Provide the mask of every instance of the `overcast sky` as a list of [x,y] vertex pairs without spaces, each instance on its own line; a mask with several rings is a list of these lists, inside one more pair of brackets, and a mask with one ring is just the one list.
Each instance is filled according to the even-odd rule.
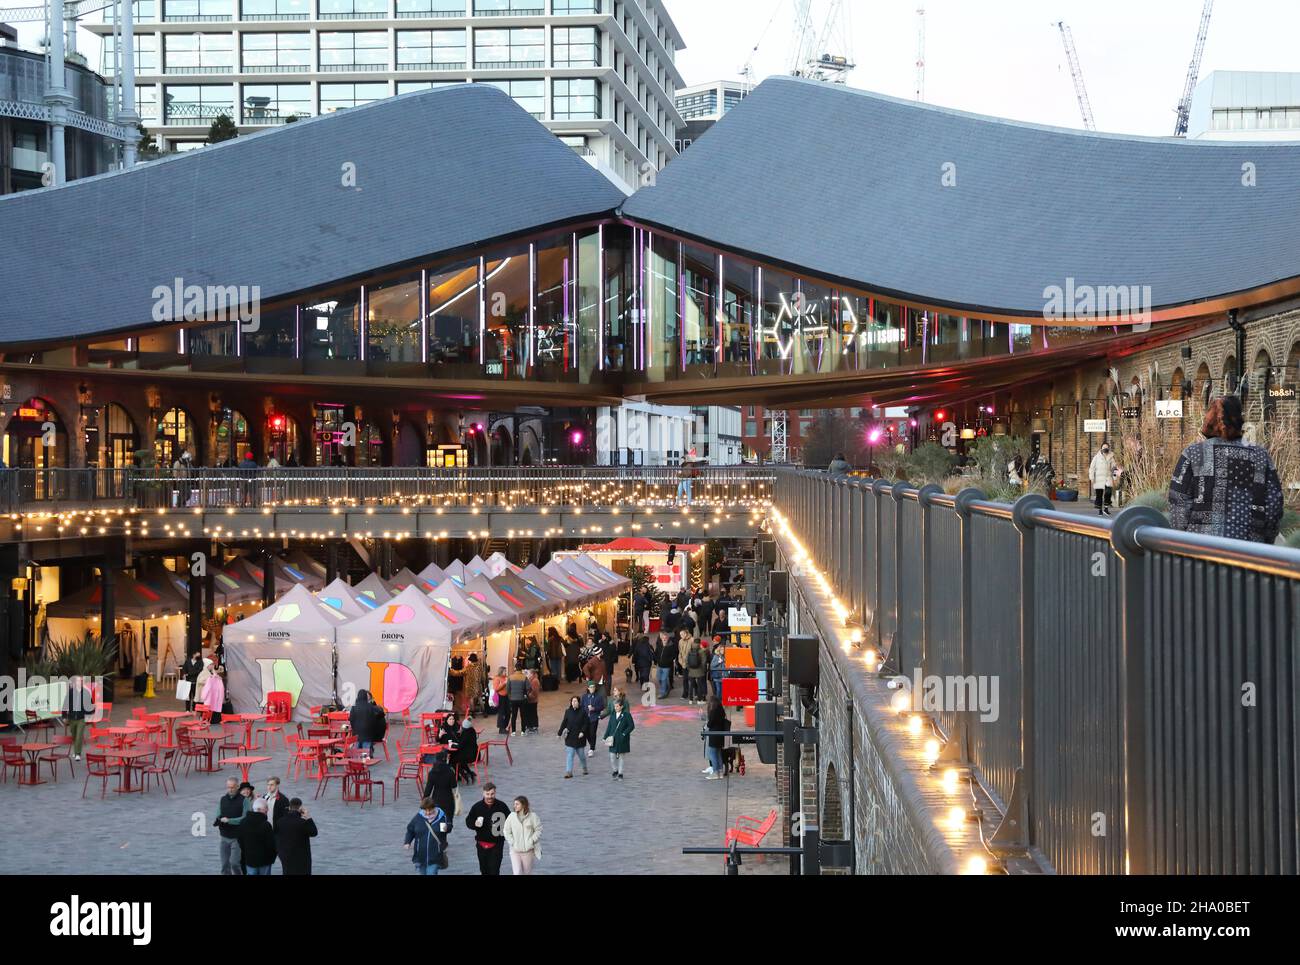
[[[1199,22],[1203,0],[843,0],[850,24],[848,52],[856,63],[849,85],[909,99],[915,92],[918,7],[926,8],[925,101],[939,105],[1022,120],[1078,128],[1082,123],[1056,21],[1064,20],[1072,31],[1097,127],[1103,131],[1170,136]],[[754,79],[789,71],[793,52],[794,0],[664,0],[687,44],[676,60],[688,83],[737,77],[753,52]],[[1215,69],[1300,71],[1300,3],[1295,0],[1217,0],[1199,73],[1202,78]],[[814,22],[820,29],[832,0],[813,0]]]

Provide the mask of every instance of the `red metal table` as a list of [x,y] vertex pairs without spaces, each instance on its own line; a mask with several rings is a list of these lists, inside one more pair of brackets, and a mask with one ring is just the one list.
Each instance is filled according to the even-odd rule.
[[177,720],[192,716],[192,712],[178,711],[164,711],[156,713],[156,716],[165,721],[167,730],[166,742],[165,746],[170,747],[174,746],[174,729]]
[[31,742],[19,745],[22,752],[28,755],[28,763],[30,770],[28,780],[22,783],[33,785],[38,785],[48,783],[39,777],[39,755],[58,746],[52,743],[38,742]]
[[195,771],[210,773],[218,772],[220,768],[212,765],[212,756],[215,743],[225,737],[224,731],[218,730],[191,731],[191,739],[205,744],[205,764],[195,767]]
[[114,790],[119,793],[143,792],[143,785],[132,786],[131,775],[134,769],[129,765],[129,761],[155,756],[158,751],[128,748],[105,751],[106,756],[121,761],[123,765],[120,769],[120,780],[119,787]]
[[239,756],[223,758],[221,762],[223,766],[231,764],[238,765],[241,769],[242,782],[249,783],[249,768],[254,764],[271,760],[272,758],[268,756]]
[[246,748],[251,748],[251,737],[253,724],[258,721],[265,720],[267,716],[266,714],[233,714],[223,716],[223,722],[231,722],[243,724],[244,730],[244,735],[243,746]]

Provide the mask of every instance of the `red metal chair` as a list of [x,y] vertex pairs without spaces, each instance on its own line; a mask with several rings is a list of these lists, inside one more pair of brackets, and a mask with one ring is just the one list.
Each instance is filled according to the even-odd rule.
[[327,755],[324,747],[318,747],[317,763],[318,773],[318,784],[315,797],[319,798],[327,786],[329,781],[335,779],[340,779],[343,785],[343,790],[346,791],[348,771],[342,763],[332,759]]
[[[360,801],[362,808],[367,800],[373,801],[373,788],[378,787],[381,793],[381,806],[386,805],[385,794],[386,789],[383,782],[373,778],[368,767],[359,759],[354,758],[346,761],[347,775],[344,787],[344,801]],[[347,791],[349,784],[352,790],[352,796],[348,796]]]
[[279,732],[285,740],[285,746],[288,747],[286,727],[291,721],[292,707],[292,695],[287,692],[270,692],[267,696],[265,708],[267,716],[264,721],[259,722],[256,726],[259,733]]
[[491,747],[496,746],[504,747],[507,754],[508,761],[512,767],[514,765],[509,743],[509,733],[503,736],[479,742],[479,755],[485,767],[490,764],[489,756]]
[[101,800],[105,795],[109,779],[119,775],[121,770],[119,765],[109,763],[106,755],[91,753],[86,754],[86,777],[83,786],[83,800],[86,794],[89,780],[93,777],[101,779]]
[[291,749],[290,764],[290,774],[292,779],[298,777],[300,773],[304,776],[309,778],[315,776],[315,769],[319,754],[320,745],[313,741],[291,736],[285,736]]
[[218,749],[222,756],[226,756],[226,752],[231,752],[230,756],[240,756],[249,749],[244,743],[244,727],[242,723],[236,722],[222,722],[223,736],[218,745]]
[[39,760],[50,765],[52,779],[57,782],[58,763],[65,760],[68,764],[71,776],[75,779],[75,770],[71,756],[71,751],[75,740],[70,736],[54,736],[50,742],[57,746],[53,749],[40,756]]
[[425,766],[421,760],[422,755],[418,744],[413,747],[408,746],[399,741],[397,747],[399,758],[399,765],[394,780],[394,791],[395,801],[400,797],[400,782],[405,779],[410,779],[416,782],[416,792],[418,796],[423,792],[424,770]]
[[177,749],[180,759],[184,761],[186,774],[188,774],[193,766],[204,763],[207,757],[207,748],[200,742],[193,741],[189,728],[182,728],[178,733],[177,739],[178,745]]
[[2,745],[4,774],[6,782],[10,771],[18,771],[19,784],[28,784],[32,783],[29,776],[30,766],[17,743],[6,743]]
[[757,818],[744,815],[738,816],[736,826],[727,830],[724,845],[730,845],[734,840],[745,847],[758,847],[766,835],[775,824],[778,816],[777,808],[773,808],[767,817],[760,822]]
[[165,795],[169,794],[166,781],[170,779],[173,791],[176,790],[174,774],[175,761],[178,751],[174,748],[161,750],[162,756],[161,762],[154,761],[145,765],[141,771],[141,778],[144,782],[144,789],[148,790],[149,777],[153,777],[158,784],[163,788]]

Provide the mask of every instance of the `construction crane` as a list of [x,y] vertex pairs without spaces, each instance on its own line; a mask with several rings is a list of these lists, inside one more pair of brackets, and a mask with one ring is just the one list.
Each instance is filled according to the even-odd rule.
[[923,7],[916,10],[918,21],[917,50],[916,71],[915,98],[918,102],[924,101],[925,69],[925,11]]
[[[846,83],[848,73],[855,68],[849,47],[851,34],[845,0],[832,0],[819,33],[814,30],[813,0],[794,0],[794,51],[790,67],[790,74],[823,81],[842,84]],[[829,53],[833,40],[843,52]]]
[[1188,130],[1191,101],[1197,80],[1213,6],[1213,0],[1205,0],[1191,61],[1189,65],[1182,96],[1176,108],[1176,121],[1174,135],[1180,137],[1185,136]]
[[1087,130],[1095,131],[1096,127],[1077,54],[1070,29],[1062,20],[1055,24],[1059,29],[1070,69],[1083,122]]

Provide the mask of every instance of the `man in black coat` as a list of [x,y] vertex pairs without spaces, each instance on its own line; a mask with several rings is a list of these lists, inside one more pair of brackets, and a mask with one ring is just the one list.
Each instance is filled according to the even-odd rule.
[[254,798],[250,812],[246,814],[236,831],[240,845],[246,875],[269,875],[277,856],[276,836],[267,817],[267,802],[261,798]]
[[186,711],[193,711],[197,695],[197,680],[203,668],[202,652],[196,652],[188,655],[180,670],[180,676],[190,684],[189,695],[186,701]]
[[275,829],[277,852],[284,875],[310,875],[312,867],[311,846],[310,839],[317,836],[318,829],[298,797],[289,801],[284,816],[276,821]]
[[455,771],[448,765],[446,750],[437,754],[433,765],[430,769],[422,797],[432,799],[447,817],[447,821],[440,824],[436,831],[441,842],[445,848],[452,820],[455,815],[454,789],[456,785]]
[[464,824],[475,833],[475,841],[481,875],[499,875],[504,851],[504,838],[502,829],[505,821],[510,816],[510,808],[496,798],[496,785],[489,781],[483,785],[483,799],[470,808]]

